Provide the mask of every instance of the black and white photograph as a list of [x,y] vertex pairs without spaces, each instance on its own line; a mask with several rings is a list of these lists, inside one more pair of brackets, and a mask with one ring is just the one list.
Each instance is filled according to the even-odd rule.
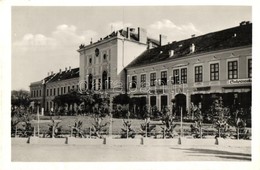
[[[249,163],[256,160],[252,154],[260,149],[254,147],[253,120],[253,71],[253,46],[253,31],[254,23],[252,5],[179,5],[133,6],[115,5],[79,6],[11,5],[10,10],[10,58],[9,112],[5,112],[7,119],[10,150],[10,164],[26,163],[28,167],[32,163],[97,163],[120,164],[115,169],[135,169],[125,166],[132,163],[142,163],[141,168],[148,163],[170,163],[169,169],[176,164],[189,164],[192,170],[192,163],[215,162],[203,168],[213,169],[215,164],[227,163],[231,170],[233,164],[242,163],[252,169],[257,168]],[[157,164],[149,169],[162,169]],[[58,170],[65,165],[59,164]]]

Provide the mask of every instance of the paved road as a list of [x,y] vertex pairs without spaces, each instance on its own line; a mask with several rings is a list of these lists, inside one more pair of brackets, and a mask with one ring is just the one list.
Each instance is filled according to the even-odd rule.
[[193,147],[189,146],[122,146],[110,146],[104,145],[96,146],[60,145],[18,144],[12,144],[11,160],[14,161],[31,162],[29,161],[38,162],[107,162],[136,161],[134,162],[143,161],[211,161],[251,161],[251,147],[236,147],[214,146],[197,146]]

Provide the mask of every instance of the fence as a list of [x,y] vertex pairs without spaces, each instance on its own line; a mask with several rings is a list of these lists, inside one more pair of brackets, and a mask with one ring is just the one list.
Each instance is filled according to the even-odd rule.
[[[109,131],[109,128],[99,131],[94,131],[91,127],[84,129],[80,129],[76,130],[76,129],[71,127],[68,131],[60,131],[58,134],[53,127],[52,131],[39,129],[39,131],[35,126],[33,131],[28,131],[19,129],[16,127],[11,133],[13,137],[22,137],[37,136],[43,138],[50,138],[57,137],[55,138],[71,137],[94,138],[103,138],[109,136],[113,138],[127,138],[131,137],[136,138],[140,137],[155,138],[173,138],[182,136],[188,138],[207,138],[220,137],[224,138],[243,139],[251,139],[251,128],[224,129],[222,128],[218,130],[211,127],[207,125],[202,127],[202,132],[198,131],[193,133],[192,130],[186,126],[185,126],[182,131],[180,126],[173,130],[175,131],[170,132],[162,128],[162,125],[156,125],[156,128],[150,131],[146,130],[149,128],[142,130],[137,128],[132,131],[125,129],[125,131],[118,131],[118,129],[113,131]],[[133,134],[132,137],[128,135]]]

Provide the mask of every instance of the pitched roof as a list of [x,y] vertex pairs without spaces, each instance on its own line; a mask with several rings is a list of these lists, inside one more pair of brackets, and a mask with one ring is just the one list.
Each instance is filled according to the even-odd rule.
[[[127,68],[145,65],[148,63],[155,63],[163,61],[172,60],[183,57],[213,51],[221,50],[236,47],[244,46],[248,45],[252,45],[252,23],[244,23],[239,26],[219,31],[210,33],[196,37],[191,38],[183,40],[177,42],[175,41],[169,44],[151,49],[146,50],[127,66]],[[195,46],[195,52],[190,53],[190,47],[193,43]],[[170,57],[169,51],[174,49],[174,56]]]
[[76,68],[69,70],[56,73],[45,78],[44,77],[45,83],[47,83],[54,82],[64,80],[75,78],[79,77],[79,68]]

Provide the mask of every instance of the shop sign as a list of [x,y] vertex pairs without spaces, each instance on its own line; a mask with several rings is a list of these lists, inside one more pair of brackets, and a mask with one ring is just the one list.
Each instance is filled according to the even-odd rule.
[[247,84],[252,82],[251,78],[247,78],[249,79],[233,79],[228,81],[228,84]]

